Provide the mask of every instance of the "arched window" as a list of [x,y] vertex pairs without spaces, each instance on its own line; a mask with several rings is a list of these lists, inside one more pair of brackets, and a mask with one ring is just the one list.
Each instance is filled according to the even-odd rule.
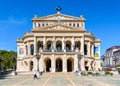
[[39,22],[38,27],[41,27],[40,23]]
[[48,26],[48,23],[46,23],[46,26]]
[[75,41],[75,45],[74,49],[76,49],[80,50],[81,45],[79,44],[81,44],[80,41]]
[[44,27],[45,26],[43,22],[42,26]]
[[56,43],[56,47],[57,51],[62,51],[62,42],[61,41],[57,41]]
[[73,23],[74,28],[75,27],[75,23]]
[[52,50],[52,41],[48,40],[50,41],[47,41],[47,50],[50,51]]
[[28,55],[28,46],[26,44],[26,55]]
[[34,53],[34,46],[35,45],[31,44],[30,49],[30,55],[33,55]]
[[79,27],[79,23],[77,23],[77,27]]
[[39,49],[43,49],[43,41],[38,41],[37,44],[37,51],[39,51]]
[[66,41],[66,51],[70,51],[71,49],[71,42],[70,41]]

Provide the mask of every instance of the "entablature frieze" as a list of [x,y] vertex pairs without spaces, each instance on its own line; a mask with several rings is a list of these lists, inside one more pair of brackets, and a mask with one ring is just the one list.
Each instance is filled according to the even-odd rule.
[[67,36],[65,37],[69,36],[73,37],[71,36],[76,36],[80,37],[84,35],[83,34],[77,33],[73,33],[75,32],[71,33],[48,33],[50,34],[46,33],[35,33],[34,36],[39,37],[43,37],[43,36],[47,37],[51,37],[52,35],[52,37],[56,36],[58,37],[61,36],[59,37]]

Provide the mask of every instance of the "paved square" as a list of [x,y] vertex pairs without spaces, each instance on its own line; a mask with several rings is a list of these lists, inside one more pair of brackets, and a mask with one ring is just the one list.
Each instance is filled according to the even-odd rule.
[[42,76],[40,76],[38,80],[34,80],[33,77],[33,75],[32,74],[26,75],[26,74],[14,76],[8,75],[0,76],[0,86],[120,86],[120,75],[106,76],[96,76],[98,77],[94,76],[76,76],[75,74],[71,73],[47,73],[43,74]]

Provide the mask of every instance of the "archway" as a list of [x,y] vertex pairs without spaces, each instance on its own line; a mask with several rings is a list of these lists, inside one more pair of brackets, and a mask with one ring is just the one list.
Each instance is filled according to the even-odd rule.
[[68,53],[71,49],[71,42],[70,41],[66,41],[66,50]]
[[52,50],[52,41],[48,40],[50,41],[47,41],[47,50],[50,51]]
[[85,61],[85,69],[87,72],[89,68],[88,64],[88,61]]
[[61,59],[57,59],[56,62],[56,72],[62,72],[62,60]]
[[40,48],[43,49],[43,41],[38,41],[37,44],[37,50],[38,52]]
[[45,58],[45,63],[46,69],[45,67],[46,72],[51,72],[51,61],[48,57],[46,60]]
[[72,71],[73,67],[72,69],[73,65],[72,61],[73,60],[69,59],[67,61],[67,72],[72,72]]
[[75,47],[73,48],[77,49],[77,47],[79,51],[81,46],[81,45],[80,41],[75,41]]
[[30,71],[34,70],[33,69],[33,61],[31,61],[30,64]]
[[62,51],[62,42],[61,41],[57,41],[56,43],[56,47],[57,51]]

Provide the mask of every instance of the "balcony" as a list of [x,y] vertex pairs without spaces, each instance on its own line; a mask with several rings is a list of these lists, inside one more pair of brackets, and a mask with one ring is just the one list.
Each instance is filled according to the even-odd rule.
[[[49,50],[47,49],[46,49],[41,52],[52,52],[52,49]],[[64,50],[53,50],[53,52],[64,52]],[[66,52],[75,52],[75,50],[66,50]]]

